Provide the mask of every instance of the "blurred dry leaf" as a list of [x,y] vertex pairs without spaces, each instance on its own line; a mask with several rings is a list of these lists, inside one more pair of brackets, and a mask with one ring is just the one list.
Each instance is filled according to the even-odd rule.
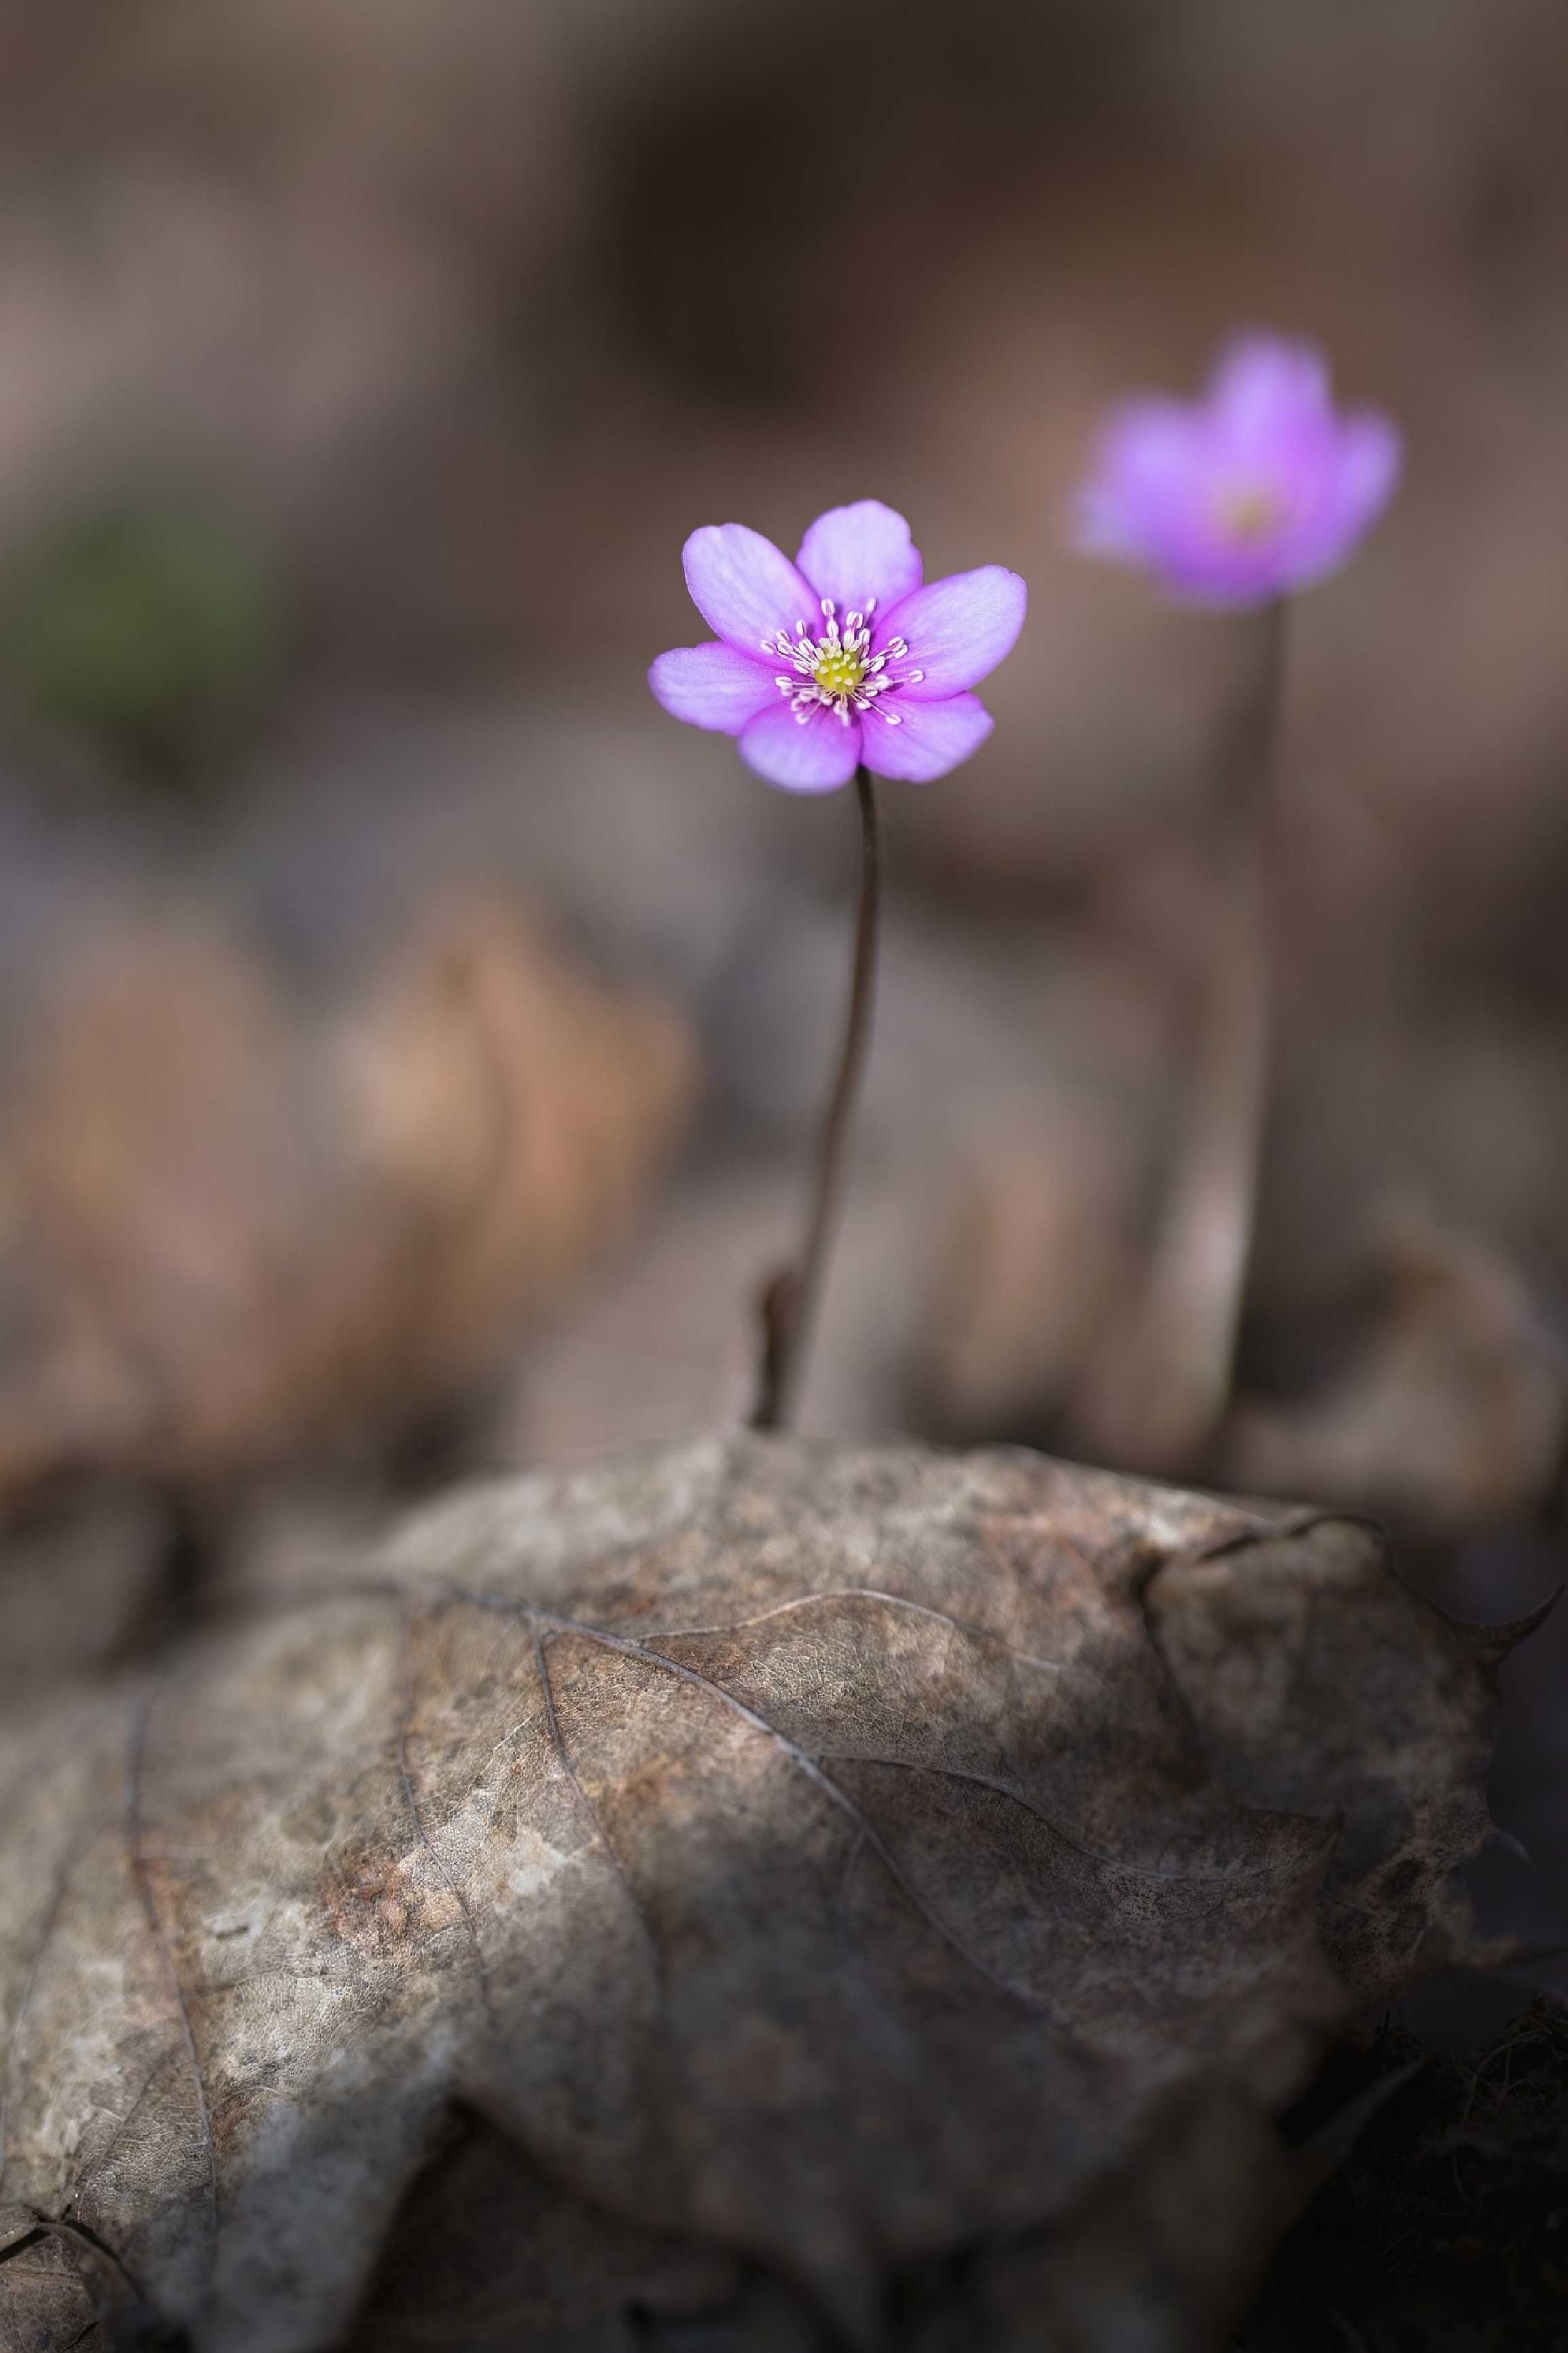
[[1059,1052],[1049,1107],[975,1132],[967,1187],[949,1230],[946,1262],[931,1299],[920,1391],[940,1430],[963,1439],[1009,1431],[1058,1437],[1091,1458],[1162,1474],[1194,1475],[1204,1467],[1229,1393],[1234,1347],[1251,1249],[1267,1036],[1261,868],[1251,838],[1220,839],[1206,871],[1190,860],[1152,861],[1127,878],[1109,936],[1122,943],[1105,961],[1123,965],[1122,1007],[1104,986],[1084,996],[1083,1070]]
[[1295,1407],[1239,1406],[1224,1438],[1226,1477],[1267,1492],[1298,1492],[1381,1509],[1428,1531],[1454,1533],[1530,1515],[1561,1486],[1568,1430],[1568,1366],[1542,1325],[1518,1270],[1492,1243],[1411,1202],[1389,1212],[1382,1228],[1382,1268],[1386,1288],[1382,1315],[1363,1352],[1333,1389]]
[[98,2317],[110,2347],[178,2323],[198,2353],[299,2353],[339,2340],[387,2249],[355,2347],[675,2347],[1168,2349],[1211,2342],[1289,2211],[1298,2179],[1270,2124],[1337,2023],[1463,1944],[1451,1871],[1481,1841],[1489,1653],[1401,1588],[1362,1527],[1156,1489],[1009,1451],[963,1457],[736,1437],[646,1450],[588,1471],[462,1491],[413,1520],[360,1579],[195,1642],[156,1680],[11,1717],[0,1746],[0,1994],[5,2017],[0,2330],[7,2348],[61,2353]]
[[[691,1435],[740,1423],[751,1409],[757,1378],[755,1330],[747,1310],[770,1273],[799,1243],[802,1168],[725,1159],[674,1185],[639,1224],[635,1244],[573,1293],[570,1314],[534,1333],[485,1433],[480,1459],[491,1465],[572,1464],[617,1447]],[[812,1435],[858,1436],[884,1433],[907,1423],[907,1376],[921,1296],[910,1275],[929,1248],[934,1199],[920,1171],[890,1166],[867,1155],[850,1184],[802,1396],[799,1426]]]
[[551,1295],[629,1211],[689,1104],[695,1066],[688,1034],[663,1004],[613,992],[573,968],[502,903],[458,901],[392,955],[358,1000],[323,1016],[293,997],[264,962],[237,941],[189,921],[102,931],[62,967],[13,1084],[0,1159],[0,1296],[8,1344],[0,1368],[0,1493],[62,1469],[110,1469],[171,1482],[194,1482],[392,1437],[479,1372],[518,1312]]
[[154,1497],[139,1489],[92,1489],[36,1500],[32,1507],[0,1518],[0,1553],[4,1563],[3,1639],[0,1642],[0,1706],[16,1704],[49,1682],[122,1663],[138,1642],[156,1627],[160,1605],[165,1600],[166,1571],[174,1534],[170,1514]]
[[1143,1141],[1122,1109],[1085,1091],[1054,1120],[1020,1121],[976,1139],[954,1204],[921,1336],[920,1386],[923,1403],[942,1432],[960,1437],[1049,1426],[1077,1384],[1100,1320],[1129,1285],[1143,1171]]
[[[1283,1404],[1238,1396],[1219,1430],[1207,1434],[1215,1356],[1191,1337],[1231,1320],[1240,1297],[1235,1250],[1206,1253],[1194,1241],[1163,1266],[1183,1280],[1161,1285],[1161,1259],[1138,1240],[1138,1194],[1148,1183],[1148,1139],[1121,1119],[1086,1115],[984,1137],[948,1237],[918,1352],[918,1393],[935,1430],[961,1440],[1003,1431],[1061,1438],[1096,1459],[1217,1479],[1231,1487],[1389,1514],[1404,1526],[1449,1535],[1527,1519],[1560,1494],[1568,1454],[1568,1361],[1512,1257],[1498,1240],[1434,1212],[1406,1189],[1358,1220],[1351,1185],[1325,1188],[1344,1209],[1343,1231],[1291,1258],[1296,1285],[1285,1280],[1277,1237],[1258,1285],[1273,1326],[1287,1333],[1331,1306],[1338,1331],[1354,1329],[1348,1268],[1364,1269],[1368,1221],[1381,1298],[1373,1328],[1338,1378],[1317,1393]],[[1196,1408],[1178,1443],[1174,1433],[1184,1400]],[[1292,1233],[1305,1212],[1291,1204]]]
[[[1219,917],[1209,934],[1210,955],[1181,1116],[1146,1257],[1093,1337],[1073,1399],[1072,1438],[1094,1457],[1155,1472],[1194,1474],[1205,1462],[1231,1394],[1236,1345],[1253,1249],[1261,1135],[1268,1090],[1270,965],[1268,950],[1268,888],[1259,810],[1254,806],[1236,839],[1222,844]],[[1261,758],[1255,743],[1247,744],[1248,759]]]

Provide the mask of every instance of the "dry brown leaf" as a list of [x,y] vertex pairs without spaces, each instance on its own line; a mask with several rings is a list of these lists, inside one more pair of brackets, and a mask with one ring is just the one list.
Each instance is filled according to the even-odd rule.
[[1386,1511],[1409,1525],[1452,1533],[1504,1522],[1538,1510],[1561,1482],[1568,1429],[1568,1372],[1560,1348],[1550,1340],[1517,1269],[1496,1245],[1411,1202],[1385,1217],[1381,1242],[1387,1294],[1379,1324],[1363,1354],[1334,1388],[1300,1406],[1239,1408],[1226,1436],[1226,1473],[1245,1485]]
[[1489,1673],[1468,1638],[1393,1581],[1363,1529],[1188,1495],[1008,1451],[961,1456],[735,1436],[645,1450],[586,1471],[465,1490],[411,1521],[359,1580],[195,1641],[156,1681],[54,1702],[0,1736],[0,2008],[5,2015],[0,2343],[57,2353],[100,2315],[110,2345],[177,2322],[199,2353],[315,2353],[348,2328],[381,2248],[388,2252],[354,2347],[572,2348],[882,2346],[1169,2349],[1209,2341],[1289,2209],[1293,2176],[1269,2124],[1337,2023],[1463,1938],[1449,1874],[1481,1839]]
[[30,1057],[10,1097],[0,1177],[0,1293],[9,1343],[0,1374],[0,1493],[61,1469],[106,1469],[172,1482],[198,1481],[393,1435],[476,1373],[520,1311],[554,1294],[596,1244],[619,1229],[690,1100],[694,1056],[683,1026],[662,1004],[611,991],[567,964],[503,902],[459,901],[396,948],[358,999],[313,1015],[244,944],[188,919],[106,930],[69,962],[37,1020]]

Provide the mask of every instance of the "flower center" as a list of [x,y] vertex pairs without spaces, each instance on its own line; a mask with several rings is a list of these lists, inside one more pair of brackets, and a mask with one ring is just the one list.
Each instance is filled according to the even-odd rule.
[[1244,547],[1254,547],[1270,539],[1289,517],[1289,503],[1277,489],[1268,483],[1241,481],[1222,489],[1215,502],[1220,526],[1229,539]]
[[866,677],[867,665],[858,654],[840,646],[820,651],[813,674],[818,686],[829,699],[851,695]]
[[800,723],[808,723],[817,707],[826,707],[847,726],[856,717],[875,714],[893,726],[900,723],[898,712],[881,707],[882,699],[900,686],[920,682],[924,673],[918,670],[898,671],[889,666],[905,661],[910,649],[902,636],[893,636],[876,654],[871,652],[871,620],[877,599],[868,597],[864,610],[849,609],[841,625],[834,599],[821,599],[819,625],[798,619],[793,638],[782,628],[773,639],[762,640],[762,650],[791,665],[774,680]]

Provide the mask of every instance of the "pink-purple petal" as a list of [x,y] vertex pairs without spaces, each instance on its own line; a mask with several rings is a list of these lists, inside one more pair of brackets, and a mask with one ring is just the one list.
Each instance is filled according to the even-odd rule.
[[1401,463],[1398,436],[1378,430],[1363,434],[1357,426],[1336,429],[1334,445],[1303,494],[1293,517],[1271,551],[1259,551],[1270,556],[1270,586],[1274,592],[1298,590],[1317,584],[1342,567],[1394,492]]
[[911,702],[904,693],[893,698],[900,724],[895,725],[875,712],[864,721],[861,755],[867,766],[879,776],[919,784],[942,776],[970,756],[993,731],[994,720],[976,696],[965,692],[937,702]]
[[1095,471],[1078,494],[1074,518],[1076,543],[1083,552],[1127,561],[1147,561],[1190,506],[1193,479],[1202,458],[1197,414],[1189,406],[1163,399],[1144,398],[1124,402],[1112,414],[1100,438]]
[[738,735],[757,714],[779,698],[773,672],[760,654],[752,658],[726,643],[712,641],[692,648],[672,649],[658,657],[648,670],[648,685],[665,710],[677,718],[700,728]]
[[1346,417],[1339,428],[1338,495],[1343,512],[1358,531],[1368,527],[1389,503],[1397,489],[1403,470],[1403,438],[1392,420],[1377,412],[1362,411]]
[[867,500],[826,512],[807,530],[797,556],[798,567],[819,595],[835,600],[840,618],[849,610],[866,611],[872,598],[883,609],[912,592],[923,580],[922,562],[904,517],[876,500]]
[[816,705],[803,723],[783,699],[752,721],[740,739],[740,753],[755,773],[778,788],[799,794],[826,793],[839,788],[849,781],[861,755],[861,726],[858,720],[846,724],[824,705]]
[[1027,588],[1020,576],[1000,565],[987,565],[921,586],[880,618],[873,636],[873,649],[879,650],[897,636],[906,639],[910,652],[890,661],[888,674],[902,678],[914,670],[921,673],[919,681],[900,686],[899,699],[935,702],[976,685],[1012,650],[1023,625],[1027,603]]
[[1235,342],[1222,357],[1211,384],[1208,406],[1229,445],[1238,449],[1272,448],[1279,434],[1318,429],[1331,423],[1329,370],[1321,353],[1308,343],[1265,336],[1249,336]]
[[1200,413],[1189,405],[1164,398],[1146,397],[1125,400],[1112,412],[1099,439],[1098,479],[1116,485],[1123,493],[1142,495],[1167,491],[1188,476],[1199,450]]
[[1195,535],[1163,551],[1155,560],[1168,587],[1179,599],[1218,608],[1243,609],[1266,604],[1297,583],[1279,548],[1267,543],[1239,547],[1215,533],[1202,540]]
[[1221,362],[1204,401],[1189,404],[1142,399],[1115,410],[1098,445],[1095,469],[1078,496],[1075,518],[1077,542],[1085,551],[1144,565],[1182,599],[1220,606],[1253,605],[1310,585],[1340,567],[1393,495],[1400,470],[1400,436],[1389,421],[1368,412],[1342,417],[1333,408],[1326,364],[1312,345],[1254,336],[1233,346]]
[[771,541],[745,525],[728,523],[700,528],[688,539],[683,553],[684,575],[694,604],[719,638],[745,653],[761,654],[764,640],[771,642],[780,630],[792,637],[799,621],[814,626],[819,612],[818,600],[798,570]]

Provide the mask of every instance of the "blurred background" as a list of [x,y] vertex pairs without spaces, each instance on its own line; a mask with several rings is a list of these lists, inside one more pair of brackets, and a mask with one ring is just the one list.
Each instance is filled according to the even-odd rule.
[[[896,11],[743,11],[716,0],[10,0],[0,31],[0,1687],[119,1662],[199,1606],[313,1577],[401,1496],[472,1467],[568,1460],[745,1412],[758,1286],[793,1243],[841,1004],[854,870],[851,801],[791,802],[654,707],[642,681],[654,653],[699,638],[678,556],[696,523],[742,519],[791,547],[821,509],[870,494],[909,514],[932,575],[999,560],[1032,583],[1025,640],[986,691],[997,733],[953,778],[885,793],[894,889],[854,1185],[805,1406],[808,1429],[1044,1443],[1103,1461],[1385,1514],[1412,1577],[1476,1619],[1521,1614],[1560,1581],[1568,1353],[1568,15],[1547,0],[908,0]],[[1228,906],[1215,836],[1219,754],[1249,659],[1245,624],[1186,612],[1068,552],[1061,522],[1101,405],[1130,386],[1192,389],[1237,325],[1308,334],[1331,353],[1342,396],[1392,411],[1407,435],[1406,488],[1353,568],[1294,612],[1274,831],[1277,1068],[1245,1294],[1234,1386],[1217,1419],[1150,1402],[1151,1267],[1185,1155]],[[1497,1810],[1534,1855],[1485,1859],[1485,1914],[1552,1968],[1568,1931],[1568,1630],[1552,1626],[1509,1666]],[[1182,1322],[1157,1336],[1166,1406],[1189,1377]]]

